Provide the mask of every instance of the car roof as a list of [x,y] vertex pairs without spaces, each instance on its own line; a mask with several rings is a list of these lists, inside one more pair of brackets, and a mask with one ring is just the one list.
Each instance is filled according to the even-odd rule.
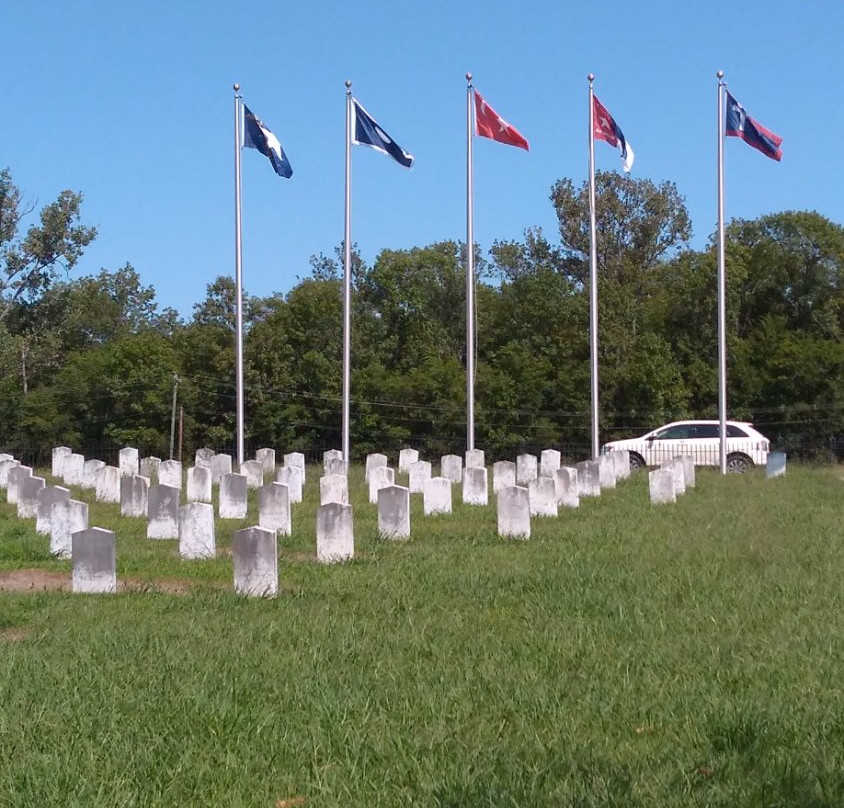
[[[672,422],[656,428],[654,429],[659,429],[675,425],[696,424],[713,424],[718,425],[721,421],[714,419],[691,419],[687,420],[684,420]],[[751,427],[753,426],[752,422],[731,420],[727,420],[725,423],[730,424]]]

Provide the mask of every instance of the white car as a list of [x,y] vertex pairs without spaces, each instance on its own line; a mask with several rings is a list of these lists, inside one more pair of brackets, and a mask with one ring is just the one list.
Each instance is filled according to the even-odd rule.
[[[684,455],[691,456],[696,466],[720,466],[719,422],[715,420],[690,420],[674,422],[658,428],[638,438],[608,442],[602,448],[602,453],[618,450],[629,450],[631,468],[635,469],[647,466],[657,466],[677,456]],[[726,421],[727,472],[743,473],[758,465],[765,465],[770,446],[768,439],[746,422]]]

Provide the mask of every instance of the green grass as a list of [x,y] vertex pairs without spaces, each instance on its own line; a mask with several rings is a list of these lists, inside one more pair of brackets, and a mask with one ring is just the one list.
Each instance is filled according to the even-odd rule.
[[[456,505],[453,516],[425,518],[415,495],[411,541],[390,543],[377,537],[375,507],[367,504],[360,469],[353,470],[357,556],[353,563],[327,567],[314,563],[317,473],[310,468],[305,502],[294,507],[293,536],[280,542],[281,597],[266,602],[233,595],[231,561],[224,552],[240,523],[218,522],[218,559],[183,563],[173,542],[146,541],[143,522],[120,519],[116,506],[91,505],[91,523],[118,531],[118,575],[149,583],[148,591],[91,597],[59,592],[0,593],[0,806],[275,806],[278,801],[304,798],[306,806],[554,806],[652,808],[663,806],[840,808],[844,802],[844,470],[791,468],[786,478],[766,480],[761,472],[734,478],[698,472],[698,487],[672,506],[650,507],[644,474],[554,520],[535,520],[531,541],[503,541],[496,536],[495,510]],[[50,559],[45,538],[0,505],[0,569],[70,570],[69,563]],[[189,595],[155,592],[167,580],[186,582]]]

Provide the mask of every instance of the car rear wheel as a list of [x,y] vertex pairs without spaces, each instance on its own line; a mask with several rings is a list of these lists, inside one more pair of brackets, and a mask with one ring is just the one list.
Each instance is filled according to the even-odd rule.
[[751,470],[754,466],[752,460],[746,455],[739,453],[733,453],[728,455],[727,460],[727,473],[743,474]]
[[634,452],[630,452],[629,457],[629,463],[631,471],[636,471],[645,467],[645,462],[641,455]]

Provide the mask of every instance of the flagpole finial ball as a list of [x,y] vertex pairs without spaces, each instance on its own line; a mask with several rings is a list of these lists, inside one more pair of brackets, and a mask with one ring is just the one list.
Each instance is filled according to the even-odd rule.
[[592,73],[589,73],[587,77],[590,83],[594,81],[595,77],[596,76]]
[[234,83],[233,86],[234,91],[237,92],[240,90],[240,86],[238,83]]
[[346,88],[349,89],[352,85],[352,84],[351,80],[346,80],[345,83]]
[[467,82],[471,82],[472,78],[472,74],[469,72],[468,71],[465,75]]
[[718,70],[716,74],[716,75],[719,80],[723,78],[724,76],[724,71],[720,70]]

